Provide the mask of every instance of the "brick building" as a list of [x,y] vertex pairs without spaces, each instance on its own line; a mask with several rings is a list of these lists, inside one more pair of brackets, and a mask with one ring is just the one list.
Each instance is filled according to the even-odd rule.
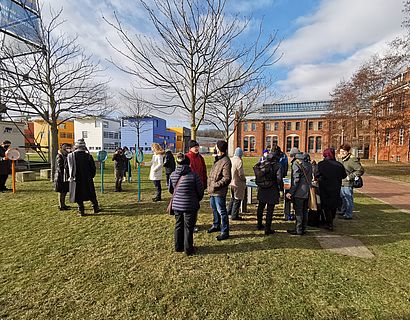
[[287,103],[267,104],[263,105],[260,112],[250,115],[238,124],[234,137],[234,146],[239,146],[243,149],[246,156],[260,156],[264,149],[270,149],[274,143],[278,144],[283,151],[289,152],[292,147],[296,147],[305,152],[308,152],[314,156],[321,153],[323,149],[329,146],[330,138],[329,121],[324,117],[329,111],[330,105],[330,101],[316,101],[312,102],[303,102]]

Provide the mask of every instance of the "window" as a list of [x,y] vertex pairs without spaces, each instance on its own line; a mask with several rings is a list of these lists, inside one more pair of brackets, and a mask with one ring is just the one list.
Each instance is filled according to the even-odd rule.
[[316,153],[320,153],[322,148],[321,143],[321,137],[319,136],[317,137],[316,138]]
[[277,136],[273,136],[272,139],[272,149],[273,147],[273,146],[277,146],[278,144],[278,137]]
[[97,127],[101,127],[101,122],[99,120],[95,120],[95,125],[96,129]]
[[301,128],[301,123],[300,122],[296,122],[296,130],[300,130]]
[[118,139],[119,136],[118,133],[114,133],[114,139]]
[[323,123],[324,122],[320,121],[318,123],[318,130],[322,130],[323,128]]
[[72,139],[73,138],[73,134],[71,133],[66,133],[66,138]]
[[244,124],[244,130],[245,132],[249,130],[248,125],[248,124],[246,121]]
[[404,130],[405,129],[401,128],[399,130],[399,144],[401,147],[404,143]]
[[255,152],[256,148],[256,140],[254,136],[251,136],[250,139],[250,150],[251,152]]
[[286,144],[286,152],[290,152],[290,151],[292,147],[292,137],[287,137]]
[[58,127],[60,129],[66,129],[66,123],[61,123],[63,124],[59,124]]
[[266,123],[265,126],[266,131],[271,131],[271,123]]
[[251,126],[251,131],[256,131],[256,123],[252,123]]
[[293,140],[293,147],[300,149],[299,148],[299,137],[297,136],[295,136]]
[[309,121],[308,126],[308,130],[313,130],[313,122],[311,121]]
[[287,130],[292,130],[292,123],[291,122],[287,122],[286,124],[287,128]]
[[82,131],[82,138],[88,138],[88,132],[86,131]]
[[108,128],[109,126],[109,122],[107,121],[103,121],[103,128]]
[[244,152],[248,152],[249,150],[249,137],[244,137],[243,146],[243,150]]
[[66,134],[63,132],[60,133],[60,138],[66,138]]
[[279,122],[274,122],[274,129],[275,131],[279,130]]
[[389,102],[388,104],[388,108],[387,112],[389,116],[390,115],[393,114],[394,106],[393,102]]
[[94,147],[90,146],[88,149],[91,151],[92,150],[94,150]]
[[158,120],[154,120],[154,126],[157,127],[159,126],[159,121]]
[[108,138],[108,132],[103,132],[103,138],[106,138],[104,139]]
[[271,149],[272,143],[272,136],[266,136],[265,143],[265,149]]
[[315,138],[313,137],[309,137],[308,140],[308,152],[310,153],[314,153],[315,149],[314,151],[314,142]]
[[182,141],[182,136],[177,136],[177,140],[176,138],[177,141]]
[[386,146],[390,146],[390,129],[386,129],[385,134],[385,144]]
[[114,139],[114,133],[112,132],[108,132],[108,138],[110,139]]

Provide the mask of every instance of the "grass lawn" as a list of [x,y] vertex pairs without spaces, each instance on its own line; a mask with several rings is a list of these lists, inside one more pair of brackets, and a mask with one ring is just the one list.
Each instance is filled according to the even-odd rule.
[[[153,204],[150,200],[155,188],[147,179],[149,168],[143,168],[143,203],[136,203],[136,181],[124,185],[125,193],[114,193],[112,161],[108,161],[104,194],[97,193],[103,212],[97,215],[91,214],[90,207],[86,208],[87,217],[77,217],[74,210],[60,213],[57,209],[57,196],[48,181],[18,183],[16,194],[0,193],[2,212],[0,218],[0,319],[410,319],[410,215],[398,211],[384,204],[361,195],[356,194],[356,218],[351,221],[337,220],[335,233],[349,235],[361,240],[375,255],[375,259],[364,259],[342,256],[322,250],[314,236],[318,229],[311,229],[310,235],[303,237],[292,237],[285,232],[293,223],[281,220],[281,207],[277,210],[274,224],[277,234],[266,237],[256,230],[255,206],[251,206],[244,220],[231,223],[231,239],[219,243],[203,230],[210,226],[212,219],[207,196],[202,203],[198,224],[201,230],[194,238],[199,253],[191,258],[173,251],[173,234],[174,218],[164,213],[170,195],[164,192],[166,201]],[[246,165],[248,171],[254,159],[250,159]],[[99,190],[99,174],[95,186]]]
[[366,173],[368,174],[385,177],[404,182],[410,183],[410,163],[401,163],[381,162],[377,165],[372,161],[366,160],[362,160],[363,164],[365,167]]

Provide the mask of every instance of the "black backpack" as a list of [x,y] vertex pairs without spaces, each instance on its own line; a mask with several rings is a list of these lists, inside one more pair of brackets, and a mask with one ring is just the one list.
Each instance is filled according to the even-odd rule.
[[276,180],[276,176],[274,163],[268,162],[269,161],[265,161],[263,162],[258,162],[253,168],[255,175],[255,182],[259,188],[272,188],[275,184]]

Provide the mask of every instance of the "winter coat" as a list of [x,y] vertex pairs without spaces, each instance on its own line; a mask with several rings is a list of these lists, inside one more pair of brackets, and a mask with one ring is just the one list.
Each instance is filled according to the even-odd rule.
[[346,171],[347,176],[342,182],[342,186],[347,187],[353,187],[353,182],[355,177],[358,176],[362,176],[364,173],[364,169],[361,164],[359,159],[351,154],[350,153],[344,158],[340,159],[340,161],[343,165]]
[[270,188],[264,188],[258,187],[258,191],[257,196],[258,201],[262,203],[273,204],[277,204],[279,203],[280,195],[280,191],[282,188],[283,181],[282,180],[282,169],[281,165],[277,162],[272,162],[274,177],[275,175],[275,181],[274,185]]
[[114,153],[112,159],[114,162],[114,167],[115,171],[123,172],[126,170],[127,166],[127,159],[124,154]]
[[78,149],[68,155],[68,158],[74,157],[76,171],[75,178],[75,202],[80,202],[89,200],[96,199],[96,195],[93,178],[95,177],[96,172],[96,168],[94,160],[91,154],[82,149]]
[[208,186],[207,185],[207,173],[205,161],[202,155],[194,153],[190,151],[185,155],[189,158],[190,162],[190,167],[192,171],[198,174],[201,180],[204,187]]
[[69,187],[68,176],[69,176],[68,171],[67,154],[64,154],[59,151],[56,157],[55,171],[54,178],[54,183],[55,191],[58,192],[62,193],[66,193],[69,191]]
[[163,165],[165,169],[165,173],[168,174],[170,174],[175,171],[176,167],[176,164],[175,159],[171,151],[166,151],[165,156],[164,163]]
[[152,157],[152,161],[150,162],[151,166],[150,170],[149,179],[153,181],[160,180],[162,180],[163,159],[163,154],[154,154]]
[[225,155],[221,158],[217,157],[212,167],[209,175],[208,184],[208,192],[210,196],[221,196],[226,197],[228,191],[228,187],[231,181],[231,162],[229,158]]
[[316,177],[319,182],[319,193],[321,201],[321,208],[335,209],[341,206],[340,189],[341,189],[342,181],[346,176],[346,172],[343,165],[339,162],[335,160],[329,160],[325,159],[325,160],[319,162],[317,166],[317,172]]
[[288,172],[288,158],[286,154],[282,152],[281,152],[279,160],[279,163],[281,167],[281,171],[282,175],[283,178],[287,176]]
[[6,149],[2,146],[0,146],[0,175],[7,175],[11,173],[11,160],[9,160],[3,159],[6,157],[5,152],[6,154]]
[[179,165],[176,169],[170,176],[170,180],[169,189],[170,193],[174,193],[177,184],[179,179],[181,179],[175,194],[173,195],[172,206],[173,210],[186,212],[193,211],[198,211],[200,207],[200,201],[202,200],[204,193],[204,188],[201,181],[197,173],[191,171],[189,165]]
[[295,155],[295,159],[292,161],[291,174],[291,187],[289,191],[293,198],[300,198],[305,199],[309,198],[310,189],[313,176],[312,175],[312,164],[308,161],[309,155],[305,153],[300,153]]
[[231,173],[232,179],[230,184],[231,188],[233,191],[233,196],[235,199],[242,200],[244,199],[246,188],[246,179],[243,166],[243,161],[240,157],[236,156],[235,156],[231,158]]

